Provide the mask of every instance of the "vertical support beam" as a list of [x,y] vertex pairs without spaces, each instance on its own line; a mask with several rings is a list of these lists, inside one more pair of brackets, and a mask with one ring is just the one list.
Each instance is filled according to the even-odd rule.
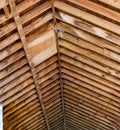
[[52,11],[53,15],[54,27],[55,29],[56,23],[56,18],[55,14],[56,14],[54,6],[54,1],[56,0],[51,0]]
[[3,107],[1,102],[0,105],[0,130],[3,130]]
[[35,86],[37,93],[42,109],[45,120],[46,121],[47,129],[50,130],[50,128],[48,120],[45,109],[42,98],[42,96],[39,84],[37,75],[35,69],[34,65],[32,61],[32,59],[29,52],[29,48],[26,46],[28,45],[23,29],[20,19],[19,14],[18,14],[14,0],[8,0],[11,10],[12,15],[14,18],[17,28],[19,34],[23,45],[24,51],[25,51],[28,62],[31,69],[32,75],[33,75],[33,79],[35,84]]
[[10,13],[9,15],[9,10],[7,6],[8,5],[4,6],[3,8],[6,18],[10,18],[9,17]]

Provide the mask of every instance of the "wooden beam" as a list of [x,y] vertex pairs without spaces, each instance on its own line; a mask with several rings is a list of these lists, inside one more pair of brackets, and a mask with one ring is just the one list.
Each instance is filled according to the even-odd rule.
[[64,87],[62,76],[61,62],[60,57],[60,51],[59,47],[58,34],[57,29],[55,29],[54,32],[55,32],[56,42],[57,49],[58,59],[59,72],[60,78],[60,85],[61,89],[62,101],[62,109],[63,113],[64,125],[64,130],[66,130],[66,123],[65,114],[65,110],[64,97],[64,89],[63,91]]
[[50,128],[48,120],[45,109],[42,99],[41,91],[40,88],[37,75],[35,70],[34,65],[32,62],[31,55],[30,57],[29,51],[27,45],[28,44],[24,33],[22,25],[20,19],[19,14],[18,14],[14,0],[8,0],[10,5],[12,15],[13,15],[17,28],[22,42],[24,50],[25,50],[26,56],[29,63],[30,69],[31,67],[31,72],[32,72],[35,85],[35,86],[38,96],[42,109],[45,120],[47,125],[47,129],[50,130]]
[[7,18],[9,18],[10,15],[9,12],[7,5],[6,6],[5,5],[3,9],[6,17]]
[[54,0],[51,0],[52,11],[53,15],[54,27],[56,26],[56,14],[54,6]]

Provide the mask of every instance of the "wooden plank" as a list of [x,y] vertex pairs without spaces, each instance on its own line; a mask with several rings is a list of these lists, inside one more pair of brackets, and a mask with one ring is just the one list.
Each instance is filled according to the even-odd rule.
[[49,58],[48,59],[37,66],[36,67],[36,72],[38,72],[46,68],[50,65],[57,61],[57,55],[55,55]]
[[88,0],[84,1],[85,0],[78,0],[80,1],[74,0],[67,0],[67,1],[80,6],[92,11],[104,16],[109,18],[118,22],[120,21],[120,13],[114,11],[104,7],[96,3],[94,3]]
[[[51,8],[50,2],[48,1],[47,1],[43,3],[34,8],[27,13],[25,13],[25,14],[21,16],[21,21],[23,25],[36,17],[37,17],[43,13]],[[19,8],[21,7],[16,7]],[[27,2],[28,2],[28,1],[27,0]],[[23,8],[23,7],[22,6],[22,8]],[[20,13],[20,12],[19,11],[19,13]]]
[[24,58],[21,59],[10,66],[9,66],[3,70],[1,71],[0,76],[0,80],[5,77],[10,75],[12,73],[20,68],[26,64],[27,64],[27,60]]
[[65,75],[62,77],[65,77],[63,78],[73,82],[74,83],[78,85],[84,86],[82,87],[88,89],[88,91],[92,91],[90,92],[95,94],[92,95],[96,96],[101,99],[102,96],[102,100],[103,100],[108,103],[109,103],[115,107],[117,107],[115,108],[119,107],[119,101],[118,97],[117,99],[112,96],[112,95],[108,93],[93,86],[81,80],[79,80],[75,77],[67,76],[69,75]]
[[[120,54],[119,49],[120,51],[120,47],[119,44],[120,46],[119,41],[117,45],[107,41],[99,37],[97,37],[93,35],[92,35],[89,33],[80,29],[79,27],[79,29],[65,24],[60,24],[60,28],[70,35],[73,35],[74,38],[74,36],[80,38],[78,39],[82,39],[90,43],[105,49],[112,50],[112,51],[117,53]],[[102,33],[101,30],[100,32]]]
[[1,51],[0,52],[0,61],[4,59],[14,53],[22,48],[22,43],[20,42],[16,42],[18,43],[14,43],[14,45],[6,47],[8,48]]
[[53,86],[53,88],[47,92],[43,94],[43,98],[47,98],[47,96],[51,96],[53,93],[57,92],[60,87],[58,86],[60,85],[55,85],[57,86]]
[[[78,61],[65,56],[64,56],[60,58],[62,59],[62,60],[70,64],[70,65],[77,66],[79,69],[80,67],[81,75],[82,73],[83,72],[87,73],[85,71],[89,72],[92,74],[94,74],[93,77],[95,76],[97,77],[94,79],[101,79],[99,81],[104,84],[112,88],[116,88],[116,90],[119,90],[119,85],[114,84],[114,83],[115,82],[115,83],[118,82],[113,80],[117,79],[115,80],[118,80],[119,83],[119,80],[118,79],[111,76],[109,75],[106,76],[106,79],[102,78],[102,75],[102,74],[101,74],[101,77],[100,75],[100,73],[102,73],[104,74],[103,75],[106,73],[104,73],[91,67],[85,64]],[[90,78],[92,76],[91,74]],[[112,87],[115,86],[117,87]],[[84,71],[82,70],[86,70]],[[96,76],[99,76],[99,77]]]
[[[26,128],[30,130],[31,130],[35,129],[36,130],[35,128],[37,128],[43,125],[45,126],[45,123],[43,121],[39,120],[37,120],[37,121],[31,124],[27,127],[24,128]],[[37,126],[38,127],[36,127],[36,126]]]
[[23,50],[20,50],[16,52],[10,56],[6,58],[0,62],[0,71],[4,69],[13,63],[25,56],[25,54]]
[[[54,4],[55,7],[65,12],[67,12],[67,13],[76,17],[84,20],[96,25],[112,32],[116,34],[120,35],[120,26],[117,25],[107,21],[96,16],[91,14],[75,8],[69,5],[59,1],[55,1]],[[94,18],[94,22],[93,20]]]
[[47,105],[54,103],[52,102],[60,98],[60,91],[59,90],[53,93],[54,94],[48,95],[50,96],[43,99],[45,106],[49,106]]
[[[38,112],[40,110],[39,105],[39,103],[35,103],[37,104],[33,104],[35,105],[27,109],[28,110],[21,113],[20,114],[15,116],[15,118],[10,119],[8,118],[9,123],[10,121],[9,125],[14,124],[14,121],[16,123],[17,121],[18,124],[27,117],[30,115],[31,115],[31,114],[33,111]],[[22,108],[21,107],[21,109],[22,109]],[[23,122],[24,122],[25,121],[23,121]]]
[[120,1],[118,0],[98,0],[98,1],[108,5],[114,7],[118,9],[120,9]]
[[[119,102],[119,100],[118,100],[120,95],[118,91],[114,91],[114,89],[109,88],[106,86],[94,81],[95,80],[91,80],[90,78],[85,77],[82,75],[78,74],[73,71],[72,71],[67,68],[64,69],[63,67],[63,71],[62,69],[63,73],[65,73],[72,76],[73,78],[74,76],[80,80],[82,80],[82,81],[92,85],[95,87],[97,87],[97,88],[102,90],[106,92],[111,94],[111,98],[112,98],[118,101]],[[112,94],[114,93],[117,93],[115,94],[114,95],[113,97]]]
[[82,104],[86,104],[87,101],[88,102],[95,107],[97,107],[98,108],[100,113],[104,111],[105,113],[109,113],[107,114],[112,117],[113,119],[114,117],[114,121],[118,121],[118,123],[119,123],[118,119],[119,121],[119,113],[116,112],[109,108],[103,104],[99,102],[94,100],[93,98],[92,100],[92,96],[90,99],[90,95],[87,95],[87,93],[84,93],[79,90],[79,91],[75,89],[71,86],[69,85],[65,85],[65,89],[67,89],[72,92],[70,93],[75,96],[76,95],[84,97],[82,99],[86,102],[81,103]]
[[[44,61],[57,53],[55,40],[54,35],[54,31],[50,31],[46,33],[40,37],[36,39],[28,44],[29,50],[32,57],[32,61],[35,65],[35,66],[43,62]],[[52,42],[49,42],[50,41]]]
[[120,68],[119,63],[115,62],[114,62],[104,57],[100,57],[102,56],[98,54],[90,51],[89,50],[78,47],[66,41],[61,41],[60,44],[62,46],[69,49],[70,50],[78,53],[79,54],[83,54],[87,57],[100,63],[112,68],[115,69],[117,68],[118,71],[120,71]]
[[47,93],[48,90],[48,92],[55,86],[60,84],[60,81],[58,79],[56,80],[50,84],[49,83],[49,88],[47,85],[46,87],[42,89],[42,92],[43,96],[45,96],[43,95]]
[[0,46],[0,50],[4,49],[4,48],[13,43],[19,39],[19,34],[17,33],[13,33],[15,34],[12,34],[3,40],[1,41]]
[[23,74],[17,78],[16,78],[10,82],[8,83],[10,84],[7,84],[0,89],[0,95],[2,95],[8,91],[9,91],[15,87],[16,86],[28,79],[32,76],[31,72],[27,72]]
[[[30,123],[24,124],[24,128],[29,128],[27,129],[32,130],[36,127],[35,123],[36,124],[41,127],[43,123],[44,127],[45,126],[45,122],[43,121],[42,117],[38,117],[38,115],[36,119],[36,117],[33,119],[28,122]],[[33,122],[34,122],[34,123],[33,124]],[[40,126],[40,124],[41,124],[41,125]],[[20,128],[21,128],[21,127],[20,126]]]
[[11,32],[16,29],[16,26],[14,22],[10,22],[10,23],[2,27],[1,26],[0,35],[0,40],[3,36],[4,37]]
[[[15,118],[15,116],[16,116],[20,114],[23,112],[27,111],[27,108],[31,107],[32,106],[39,102],[38,99],[35,98],[35,99],[34,99],[23,107],[20,107],[18,108],[18,106],[16,106],[17,110],[15,110],[13,115],[13,111],[12,111],[13,109],[11,109],[11,111],[9,111],[9,115],[7,116],[6,113],[4,115],[4,119],[7,120],[7,117],[9,119]],[[10,116],[9,115],[10,115]]]
[[46,106],[46,110],[50,108],[56,104],[56,103],[61,102],[61,99],[59,98],[52,103]]
[[40,83],[41,87],[42,90],[46,88],[48,86],[53,82],[54,82],[59,79],[59,75],[57,74],[56,74],[51,77],[53,78],[50,78],[46,81],[48,82],[44,81],[43,83]]
[[[40,111],[36,112],[38,111],[35,111],[31,112],[29,116],[25,118],[24,122],[22,119],[21,122],[22,123],[14,122],[14,124],[11,124],[9,128],[10,129],[14,127],[15,125],[17,129],[18,128],[30,120],[39,115],[40,115]],[[28,117],[29,117],[29,118],[28,119]],[[19,119],[19,121],[20,121],[20,120]]]
[[[111,45],[114,44],[119,46],[120,44],[120,37],[114,34],[113,33],[103,29],[103,28],[98,27],[94,25],[94,26],[89,23],[88,23],[84,21],[69,15],[63,12],[59,11],[57,17],[56,15],[57,19],[58,19],[62,21],[71,25],[72,25],[71,27],[73,26],[80,29],[81,30],[83,30],[87,32],[95,35],[99,37],[100,38],[102,38],[108,41],[110,41],[108,42],[103,41],[105,42],[103,43],[107,43],[109,46],[109,44]],[[109,43],[109,42],[112,42],[112,44]]]
[[42,70],[38,73],[38,76],[41,77],[48,73],[52,71],[58,67],[58,64],[57,63],[53,63],[53,64]]
[[[85,104],[81,103],[78,105],[76,105],[76,101],[77,100],[79,99],[80,100],[83,98],[79,95],[73,93],[72,91],[65,89],[65,90],[69,96],[67,96],[66,100],[65,98],[66,103],[66,107],[68,106],[76,109],[77,110],[82,112],[85,113],[89,114],[89,113],[93,114],[90,116],[94,116],[93,117],[98,115],[103,118],[104,118],[109,121],[109,123],[115,124],[113,123],[117,124],[116,122],[117,120],[115,116],[110,113],[106,110],[101,109],[98,107],[96,107],[96,105],[90,103],[89,100],[83,101],[84,103]],[[77,99],[75,100],[76,97]]]
[[49,12],[48,13],[41,17],[40,17],[36,20],[24,27],[24,33],[27,34],[31,33],[33,31],[39,27],[44,25],[45,24],[49,21],[52,20],[52,14],[53,13]]
[[[18,13],[21,13],[27,9],[28,9],[33,6],[34,7],[37,3],[38,5],[39,0],[26,0],[28,1],[23,1],[19,4],[17,6]],[[8,0],[8,1],[9,1],[10,0]]]
[[114,77],[119,77],[119,70],[118,73],[117,72],[116,74],[117,70],[110,68],[112,67],[103,66],[103,65],[98,63],[93,60],[90,59],[83,55],[82,55],[77,56],[79,55],[75,52],[73,52],[65,48],[60,48],[60,52],[63,54],[75,59],[76,60],[78,60],[80,62],[85,63],[85,64],[90,66],[96,69],[96,72],[98,70],[102,72],[108,74],[106,75],[116,76]]
[[[66,109],[70,109],[70,111],[73,107],[75,109],[73,110],[80,113],[78,114],[80,114],[86,117],[88,116],[89,117],[92,119],[93,117],[94,120],[98,120],[100,122],[104,124],[104,123],[110,125],[110,126],[113,125],[114,126],[113,120],[115,119],[111,118],[107,117],[109,118],[105,118],[105,116],[108,114],[98,113],[97,112],[95,109],[91,109],[90,107],[86,107],[88,106],[84,104],[85,105],[80,104],[82,105],[80,107],[74,104],[76,103],[74,102],[78,103],[76,102],[80,102],[80,97],[77,96],[79,95],[71,96],[70,92],[71,93],[72,92],[66,89],[65,92],[66,107]],[[82,103],[82,99],[81,102]],[[73,102],[75,103],[72,103]]]
[[23,107],[27,106],[27,104],[28,104],[34,100],[37,99],[37,95],[35,90],[34,89],[29,91],[28,90],[27,94],[22,95],[24,96],[18,98],[18,99],[13,102],[15,103],[11,103],[4,108],[4,116],[6,117],[10,115],[8,114],[11,114],[15,112]]
[[[85,118],[84,116],[78,115],[78,117],[76,117],[76,115],[73,111],[71,112],[72,111],[68,111],[72,113],[68,114],[67,112],[67,120],[73,122],[75,124],[80,124],[79,128],[80,127],[81,129],[81,125],[85,127],[83,128],[87,128],[85,129],[89,128],[91,130],[96,128],[100,129],[104,129],[108,130],[112,128],[110,127],[108,127],[100,123],[96,122],[95,122],[89,118]],[[81,120],[78,119],[81,118]],[[73,116],[71,115],[74,114]]]
[[2,87],[13,80],[21,75],[26,72],[30,70],[29,66],[27,65],[23,67],[13,73],[8,77],[5,77],[1,82],[0,87]]
[[54,70],[42,77],[39,77],[39,84],[40,84],[48,80],[59,73],[59,70],[57,68]]
[[[86,41],[76,37],[72,36],[69,34],[69,35],[65,33],[62,33],[60,37],[62,39],[64,39],[68,41],[69,42],[70,42],[75,45],[79,46],[83,48],[92,51],[90,52],[95,52],[103,56],[104,57],[106,57],[110,59],[114,62],[114,61],[119,62],[120,62],[120,54],[117,53],[112,51],[113,50],[110,50],[107,48],[102,47],[102,48],[97,45],[98,44],[94,45],[91,43],[87,41],[86,43]],[[116,47],[117,49],[117,46]]]
[[61,108],[61,102],[59,101],[54,105],[52,106],[48,109],[46,109],[47,114],[49,115],[49,113],[53,112],[51,111],[57,108]]
[[[69,91],[69,92],[70,95],[66,97],[69,97],[67,98],[66,99],[66,108],[73,108],[77,110],[78,111],[80,111],[84,113],[89,113],[87,114],[91,113],[89,114],[94,117],[94,116],[97,117],[99,116],[107,120],[108,120],[108,121],[111,125],[112,126],[117,127],[115,128],[119,128],[118,125],[119,127],[119,122],[116,121],[115,118],[113,118],[106,110],[106,112],[102,110],[101,110],[97,107],[95,107],[92,103],[92,105],[86,102],[83,106],[82,102],[80,105],[76,105],[76,103],[74,102],[76,102],[75,98],[77,98],[77,101],[79,99],[80,101],[79,96],[75,95],[75,97],[71,96],[73,97],[69,96],[72,95],[70,93],[73,93]],[[99,111],[101,112],[98,112]]]
[[[94,120],[93,121],[98,123],[98,122],[103,125],[111,127],[111,125],[113,125],[113,123],[112,123],[106,119],[101,120],[97,117],[96,119],[97,114],[95,117],[94,114],[92,115],[87,114],[85,110],[84,112],[84,110],[80,108],[79,110],[76,108],[74,108],[74,105],[67,102],[66,107],[66,114],[68,114],[71,110],[73,108],[72,112],[74,113],[72,113],[74,118],[77,114],[78,116],[76,117],[77,120],[77,117],[78,117],[78,120],[82,119],[82,117],[92,119],[90,120]],[[81,115],[82,116],[80,119],[79,115]],[[70,97],[68,96],[67,96],[68,98]],[[89,113],[90,113],[90,112],[89,111]],[[114,128],[115,127],[113,127],[113,128]]]
[[[74,83],[73,84],[70,81],[64,81],[65,82],[65,84],[68,84],[69,85],[70,84],[70,86],[73,86],[73,88],[76,88],[76,90],[80,91],[79,90],[82,91],[83,93],[85,93],[89,95],[92,97],[92,100],[96,101],[96,102],[99,102],[99,104],[103,104],[105,106],[111,109],[111,112],[113,110],[113,111],[116,111],[116,113],[119,112],[119,108],[109,103],[109,102],[106,102],[106,101],[102,99],[98,96],[99,95],[99,93],[96,93],[90,90],[87,90],[88,89],[83,86]],[[102,95],[101,95],[102,98]],[[95,100],[96,97],[96,100]],[[87,97],[87,96],[86,97]],[[93,97],[92,96],[93,96]]]
[[35,88],[34,84],[32,84],[30,85],[23,90],[21,91],[15,95],[14,95],[6,100],[4,101],[3,105],[4,107],[14,101],[21,96],[25,94],[29,91]]
[[13,89],[7,92],[2,96],[3,98],[3,100],[9,99],[11,96],[15,95],[21,91],[21,90],[26,88],[28,86],[33,83],[33,80],[31,79],[27,79],[27,80],[23,82],[19,85],[16,85],[18,86]]

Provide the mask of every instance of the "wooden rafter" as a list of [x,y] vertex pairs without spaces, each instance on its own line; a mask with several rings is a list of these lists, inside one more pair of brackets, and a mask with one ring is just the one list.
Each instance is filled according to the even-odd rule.
[[38,81],[37,75],[35,70],[34,65],[32,62],[31,57],[29,53],[29,50],[27,46],[28,43],[27,42],[23,29],[20,19],[19,15],[16,8],[14,0],[9,0],[9,4],[11,9],[11,12],[14,18],[15,22],[17,26],[18,31],[20,36],[20,38],[22,42],[24,50],[26,54],[27,59],[30,66],[33,78],[35,85],[35,86],[39,100],[41,105],[44,117],[46,122],[47,128],[49,130],[50,130],[50,128],[48,120],[45,109],[42,99],[42,97],[40,87]]

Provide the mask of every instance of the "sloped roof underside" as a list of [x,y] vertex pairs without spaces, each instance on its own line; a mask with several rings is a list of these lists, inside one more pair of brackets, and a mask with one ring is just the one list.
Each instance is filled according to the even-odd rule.
[[120,0],[60,0],[56,1],[44,0],[1,0],[0,7],[0,102],[2,102],[4,111],[4,130],[120,130]]

